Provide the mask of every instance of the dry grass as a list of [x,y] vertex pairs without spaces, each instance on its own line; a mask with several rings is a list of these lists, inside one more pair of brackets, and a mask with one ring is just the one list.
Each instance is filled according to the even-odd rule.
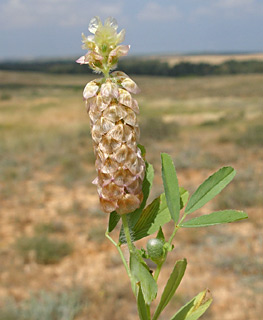
[[[90,76],[64,76],[0,72],[0,200],[1,204],[0,219],[0,283],[0,305],[3,309],[7,297],[13,297],[18,303],[30,299],[30,292],[61,292],[78,285],[89,289],[89,307],[75,320],[90,319],[106,319],[111,313],[111,320],[122,320],[124,312],[128,320],[136,319],[135,307],[127,278],[113,247],[103,237],[103,231],[106,227],[108,217],[99,211],[96,191],[91,182],[95,176],[93,151],[89,131],[89,125],[81,95],[85,83],[90,80]],[[168,152],[174,158],[178,173],[180,185],[192,192],[208,175],[223,165],[232,165],[239,171],[236,181],[209,205],[202,209],[202,214],[218,208],[232,206],[246,210],[250,217],[249,221],[221,227],[179,232],[175,244],[175,248],[160,280],[161,288],[175,260],[186,256],[189,263],[187,273],[172,307],[176,308],[182,303],[206,287],[211,288],[215,301],[209,313],[204,319],[215,320],[257,320],[262,316],[262,277],[259,269],[262,264],[262,230],[263,226],[261,193],[263,177],[263,151],[261,147],[263,111],[262,104],[263,75],[232,76],[192,78],[160,78],[139,77],[135,79],[143,92],[137,97],[141,108],[140,122],[146,134],[140,138],[147,150],[147,158],[155,167],[155,184],[151,197],[161,192],[160,152]],[[49,236],[72,244],[75,250],[54,265],[43,265],[36,263],[35,259],[24,259],[13,249],[17,239],[31,239],[35,234]],[[158,133],[153,130],[149,133],[150,124],[159,119]],[[168,318],[175,310],[168,309],[164,319]],[[164,233],[169,234],[171,226],[167,226]]]
[[159,59],[163,62],[167,62],[172,66],[179,63],[184,62],[199,63],[220,64],[226,61],[233,60],[238,61],[257,60],[262,61],[263,59],[263,54],[261,53],[254,53],[250,54],[228,54],[222,55],[214,54],[208,55],[210,54],[198,55],[177,55],[157,56],[153,56],[150,58],[155,59]]

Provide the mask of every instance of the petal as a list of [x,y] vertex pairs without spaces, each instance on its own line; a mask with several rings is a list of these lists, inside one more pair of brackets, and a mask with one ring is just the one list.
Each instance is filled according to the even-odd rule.
[[99,185],[104,186],[105,186],[112,181],[112,175],[110,174],[106,174],[101,172],[101,170],[98,170],[98,181]]
[[103,116],[109,120],[113,122],[116,122],[124,118],[127,114],[127,113],[121,105],[117,104],[112,104],[103,112]]
[[128,75],[121,71],[115,71],[111,73],[111,76],[119,78],[119,77],[128,78]]
[[126,187],[127,191],[132,194],[137,194],[141,192],[142,187],[142,183],[140,179],[138,178],[139,179],[135,179],[130,185]]
[[135,136],[135,132],[132,127],[128,125],[124,125],[123,129],[124,128],[123,140],[126,142],[128,142]]
[[94,110],[94,109],[96,106],[96,98],[94,97],[87,99],[85,101],[86,108],[88,113],[89,111],[90,113],[90,109]]
[[88,64],[88,62],[86,62],[85,57],[86,56],[82,56],[76,60],[77,63],[82,64]]
[[132,175],[132,173],[127,169],[122,168],[124,167],[120,167],[116,173],[114,173],[114,181],[116,185],[121,186],[126,186],[131,184],[136,178],[136,176]]
[[101,128],[99,121],[100,123],[99,119],[92,127],[91,133],[93,141],[98,144],[101,141],[102,135],[103,134]]
[[94,42],[94,35],[89,35],[86,39],[88,40],[86,41],[93,42]]
[[115,127],[115,124],[107,119],[103,117],[102,117],[100,121],[101,123],[101,128],[103,133],[106,133]]
[[133,127],[137,125],[137,119],[135,114],[133,110],[129,108],[126,108],[127,115],[124,119],[125,122],[131,126],[133,126]]
[[105,98],[107,97],[102,97],[100,92],[97,96],[97,102],[96,102],[98,106],[98,107],[101,112],[107,108],[111,101],[111,98],[109,97]]
[[131,107],[133,111],[137,114],[139,114],[139,108],[138,103],[134,98],[132,102],[132,107]]
[[117,124],[119,125],[115,125],[112,130],[111,130],[106,134],[109,136],[113,139],[117,141],[122,142],[123,136],[123,132],[124,132],[123,128],[123,124]]
[[104,212],[109,213],[110,213],[116,209],[117,205],[116,199],[115,201],[104,199],[106,198],[101,197],[100,200],[101,207]]
[[131,108],[133,103],[132,100],[132,98],[129,92],[123,89],[119,89],[119,99],[118,99],[120,103]]
[[101,89],[101,96],[104,97],[111,97],[111,94],[112,90],[111,83],[109,82],[105,82],[107,83],[102,84]]
[[122,163],[126,160],[128,155],[128,151],[129,151],[127,146],[125,145],[127,144],[123,144],[117,151],[114,155],[114,159],[121,164]]
[[111,174],[115,173],[118,169],[119,168],[119,164],[117,162],[110,158],[107,158],[104,164],[104,165],[101,169],[101,171],[102,173]]
[[134,151],[138,150],[137,149],[137,142],[135,137],[134,136],[128,141],[126,142],[128,143],[126,143],[128,147]]
[[82,32],[82,41],[83,43],[82,47],[83,49],[87,49],[90,50],[88,49],[94,50],[96,46],[95,42],[94,41],[94,35],[89,35],[87,38]]
[[124,192],[124,188],[122,187],[117,186],[114,182],[112,182],[106,185],[106,186],[102,188],[102,196],[107,199],[112,200],[119,199],[123,196]]
[[90,62],[95,61],[93,60],[97,61],[101,61],[103,60],[103,56],[95,52],[89,52],[86,56],[86,60],[88,60]]
[[119,90],[117,89],[119,89],[117,85],[118,84],[112,83],[112,90],[111,94],[112,92],[112,97],[115,97],[113,98],[118,99],[119,95]]
[[104,135],[99,145],[100,150],[104,153],[106,153],[110,154],[116,150],[120,148],[121,144],[121,143],[113,139],[107,135]]
[[83,93],[84,100],[85,99],[87,99],[92,97],[95,96],[99,88],[99,87],[94,81],[90,81],[85,87]]
[[118,200],[118,208],[116,208],[116,212],[120,214],[130,213],[138,208],[139,208],[141,201],[138,197],[138,196],[130,194],[126,194],[125,196]]
[[102,25],[100,18],[97,16],[96,16],[92,18],[89,24],[88,30],[92,33],[95,34],[99,26]]
[[117,30],[118,26],[116,19],[112,17],[109,17],[105,20],[104,25],[105,26],[110,27],[116,30]]
[[92,123],[94,123],[100,118],[101,114],[101,113],[96,103],[96,97],[94,97],[85,101],[88,101],[86,102],[90,101],[89,104],[89,116]]
[[124,41],[125,37],[125,29],[123,29],[119,32],[121,33],[118,33],[117,38],[117,43],[120,43]]
[[130,46],[128,45],[120,45],[115,48],[115,49],[110,52],[109,57],[109,62],[111,62],[114,57],[117,57],[118,58],[122,56],[126,56],[128,54]]
[[136,94],[140,92],[140,90],[136,84],[133,80],[129,78],[124,78],[126,79],[122,80],[121,85],[127,90],[132,93]]

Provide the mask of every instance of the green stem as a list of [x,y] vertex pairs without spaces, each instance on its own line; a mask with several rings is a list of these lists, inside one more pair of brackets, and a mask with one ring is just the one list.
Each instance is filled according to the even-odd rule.
[[167,253],[166,254],[163,261],[159,264],[158,264],[156,269],[154,273],[154,277],[155,281],[157,281],[161,270],[162,266],[166,259]]
[[[169,245],[171,245],[174,238],[177,232],[180,228],[182,223],[186,217],[186,214],[184,214],[179,223],[175,225],[173,232],[170,237],[168,241]],[[163,261],[159,264],[158,264],[154,274],[154,279],[157,281],[161,270],[163,265],[166,260],[168,252],[167,250],[166,252]]]
[[175,235],[176,235],[177,231],[179,230],[180,226],[176,224],[174,228],[173,232],[170,237],[168,241],[169,244],[171,245]]
[[125,258],[119,244],[116,243],[110,236],[108,230],[105,233],[105,235],[113,244],[117,249],[120,255],[121,259],[123,263],[127,273],[130,279],[132,279],[132,276],[129,268]]
[[146,308],[148,317],[148,319],[152,319],[151,318],[150,305],[146,304]]
[[130,253],[134,253],[134,246],[131,239],[130,231],[128,223],[127,214],[122,214],[124,215],[121,215],[123,227],[126,239],[126,240]]
[[105,70],[103,71],[105,79],[109,78],[109,70]]
[[[123,228],[125,234],[126,240],[128,247],[130,255],[135,253],[134,246],[132,242],[131,235],[130,236],[130,231],[128,223],[127,214],[123,214],[121,215]],[[131,286],[137,301],[137,288],[136,279],[131,275],[130,279],[131,281]]]

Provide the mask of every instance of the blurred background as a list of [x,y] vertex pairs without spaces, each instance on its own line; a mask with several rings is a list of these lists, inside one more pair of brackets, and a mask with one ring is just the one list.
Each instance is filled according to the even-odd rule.
[[[147,148],[147,160],[154,165],[155,178],[150,200],[162,192],[160,154],[165,151],[173,156],[180,184],[192,193],[202,181],[221,166],[232,165],[237,171],[237,178],[212,203],[199,210],[199,214],[229,208],[246,210],[249,215],[249,220],[223,226],[190,230],[180,230],[175,240],[175,247],[160,278],[159,288],[163,287],[175,261],[184,257],[188,258],[188,269],[174,299],[162,319],[167,320],[183,304],[208,286],[215,300],[203,320],[257,320],[262,317],[263,279],[263,198],[262,193],[263,165],[263,3],[259,0],[148,1],[30,0],[1,0],[0,7],[0,259],[0,320],[110,320],[137,319],[136,307],[122,263],[115,248],[104,237],[108,216],[100,211],[96,189],[91,183],[96,176],[89,122],[82,98],[82,91],[86,83],[98,76],[91,73],[87,66],[79,66],[74,61],[86,52],[81,50],[81,33],[88,35],[88,23],[95,14],[104,19],[110,15],[118,19],[119,29],[126,28],[126,44],[131,44],[130,56],[120,61],[118,69],[127,72],[138,84],[142,92],[137,97],[140,108],[141,143]],[[167,225],[164,231],[167,236],[171,233],[171,226]],[[118,239],[118,231],[113,231],[113,238]],[[143,246],[146,242],[142,241],[137,246]]]

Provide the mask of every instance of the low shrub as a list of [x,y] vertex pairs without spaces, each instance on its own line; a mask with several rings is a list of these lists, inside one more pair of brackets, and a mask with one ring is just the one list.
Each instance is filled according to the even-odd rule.
[[57,263],[64,257],[68,255],[72,252],[72,246],[66,242],[48,238],[47,236],[43,235],[44,236],[24,237],[18,239],[15,246],[18,251],[27,262],[32,254],[36,262],[40,264],[52,264]]

